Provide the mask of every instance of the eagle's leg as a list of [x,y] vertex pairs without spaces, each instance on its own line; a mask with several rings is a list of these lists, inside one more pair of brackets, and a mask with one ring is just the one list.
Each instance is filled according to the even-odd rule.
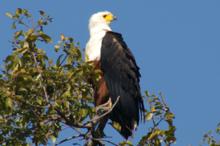
[[100,141],[94,139],[98,139],[105,137],[104,130],[105,126],[108,120],[110,111],[112,110],[112,103],[111,98],[108,98],[108,89],[106,85],[106,83],[103,76],[102,76],[95,91],[94,99],[95,99],[96,112],[96,116],[94,117],[95,121],[95,126],[92,133],[93,138],[94,138],[93,142],[93,146],[102,145]]
[[98,126],[95,131],[97,137],[98,136],[100,138],[104,137],[105,135],[103,131],[104,131],[104,129],[109,117],[108,114],[110,111],[112,107],[112,102],[110,97],[109,100],[107,102],[96,107],[97,118],[99,118],[98,125]]
[[100,119],[97,129],[95,130],[95,134],[97,138],[101,138],[105,137],[104,130],[105,127],[107,123],[108,119],[108,115],[106,115],[106,116],[101,119]]
[[99,120],[96,122],[98,122],[96,127],[98,128],[94,129],[93,134],[94,139],[93,141],[93,146],[102,146],[101,142],[97,140],[95,140],[97,137],[97,139],[105,137],[104,130],[105,127],[109,118],[109,115],[108,114],[111,109],[112,105],[111,99],[109,97],[109,100],[107,102],[96,107],[96,111],[97,115],[96,115]]
[[92,133],[93,138],[92,142],[92,146],[104,146],[104,144],[100,141],[97,139],[103,138],[105,137],[104,130],[106,124],[108,120],[108,117],[106,116],[101,119],[100,120],[98,124],[97,122],[98,126],[95,130],[94,128],[94,131]]

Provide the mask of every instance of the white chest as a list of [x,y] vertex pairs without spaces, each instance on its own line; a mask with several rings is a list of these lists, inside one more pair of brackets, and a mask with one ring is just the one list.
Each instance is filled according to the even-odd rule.
[[91,37],[90,38],[87,44],[86,45],[85,53],[86,61],[91,61],[98,60],[96,61],[100,60],[101,52],[102,41],[104,36],[105,36],[105,33],[97,33],[99,34],[94,35]]

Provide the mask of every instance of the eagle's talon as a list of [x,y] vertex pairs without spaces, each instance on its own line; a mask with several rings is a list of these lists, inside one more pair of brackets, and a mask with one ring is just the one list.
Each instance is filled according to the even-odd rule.
[[112,108],[112,102],[110,97],[109,100],[105,103],[96,107],[96,112],[98,115],[102,115],[104,113],[108,111]]

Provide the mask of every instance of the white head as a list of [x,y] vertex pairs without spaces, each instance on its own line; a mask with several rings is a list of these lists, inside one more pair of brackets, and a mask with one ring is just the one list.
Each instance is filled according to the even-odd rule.
[[116,19],[116,18],[112,13],[107,11],[102,11],[104,12],[99,12],[92,15],[89,21],[89,24],[90,38],[86,45],[85,55],[86,59],[86,61],[99,60],[100,58],[101,50],[101,46],[103,38],[105,35],[107,31],[111,31],[111,30],[110,26],[109,26],[112,21]]
[[107,11],[101,11],[103,12],[98,12],[94,14],[90,17],[89,23],[89,27],[90,35],[96,34],[97,33],[101,31],[111,31],[111,30],[110,26],[109,26],[112,21],[116,19],[116,18],[111,12]]

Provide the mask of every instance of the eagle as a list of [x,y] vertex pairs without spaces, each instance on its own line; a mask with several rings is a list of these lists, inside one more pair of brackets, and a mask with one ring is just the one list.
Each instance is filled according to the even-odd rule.
[[139,118],[143,119],[143,114],[145,110],[143,100],[140,91],[140,87],[139,83],[141,74],[140,76],[139,68],[136,63],[135,59],[131,51],[125,43],[121,34],[113,31],[110,27],[111,22],[117,18],[110,12],[108,11],[101,11],[103,12],[98,12],[92,15],[89,20],[89,29],[90,37],[86,45],[85,51],[86,61],[88,62],[92,62],[95,67],[101,71],[101,76],[99,80],[98,85],[95,89],[94,97],[95,101],[95,107],[106,103],[110,98],[113,105],[116,102],[118,97],[119,97],[118,101],[112,111],[100,121],[100,128],[103,130],[109,118],[114,122],[118,123],[121,127],[119,132],[124,138],[128,139],[132,134],[133,130],[135,130],[139,122]]

